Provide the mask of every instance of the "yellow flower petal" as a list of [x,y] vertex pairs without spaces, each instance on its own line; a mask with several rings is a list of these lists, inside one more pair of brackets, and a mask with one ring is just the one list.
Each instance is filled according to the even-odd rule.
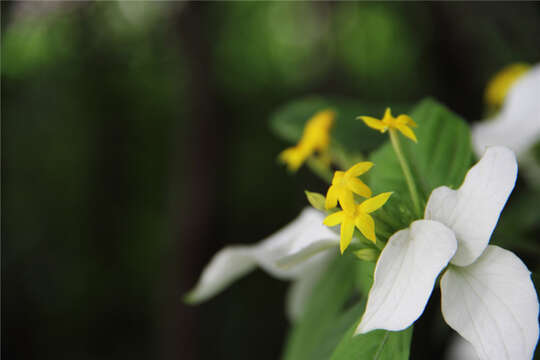
[[365,213],[359,212],[355,218],[355,225],[366,238],[374,243],[376,242],[375,230],[375,226],[373,218],[369,215]]
[[392,192],[385,192],[373,197],[366,200],[361,203],[358,207],[360,211],[359,212],[367,213],[368,214],[378,209],[384,205],[392,194]]
[[349,245],[351,241],[353,236],[355,223],[353,218],[346,216],[341,226],[341,230],[340,247],[341,254],[343,254],[346,249]]
[[386,108],[382,121],[384,123],[392,122],[394,119],[392,115],[391,110],[390,108]]
[[336,186],[332,185],[331,185],[328,190],[326,197],[325,204],[325,208],[328,210],[333,208],[337,206],[338,194],[338,192]]
[[364,123],[368,126],[381,132],[385,132],[388,128],[389,127],[380,120],[372,117],[366,116],[360,116],[359,118],[364,121]]
[[417,125],[412,118],[407,115],[403,114],[400,115],[396,118],[393,117],[390,108],[387,108],[383,117],[381,120],[366,116],[360,116],[359,118],[363,120],[367,125],[383,132],[387,131],[389,129],[397,129],[401,132],[407,137],[416,142],[417,142],[416,136],[410,127],[416,127]]
[[308,145],[313,151],[318,150],[322,152],[327,149],[330,141],[330,130],[333,124],[336,113],[329,109],[318,112],[311,119],[309,119],[305,126],[301,141]]
[[341,206],[347,213],[352,214],[355,212],[356,208],[356,202],[355,204],[353,193],[348,189],[344,187],[339,187],[337,191],[338,191],[338,199]]
[[343,222],[344,220],[345,213],[344,211],[340,211],[329,215],[323,220],[323,224],[330,227],[335,226]]
[[336,114],[333,110],[327,109],[317,113],[307,121],[303,131],[302,136],[298,143],[295,147],[287,149],[279,155],[279,159],[288,165],[289,170],[295,171],[312,155],[318,150],[321,155],[322,162],[329,162],[329,158],[326,153],[330,140],[330,132]]
[[414,133],[410,127],[406,125],[402,125],[398,124],[396,127],[402,134],[409,138],[416,143],[417,141],[417,139]]
[[524,75],[530,69],[530,65],[522,63],[516,63],[507,66],[497,73],[488,83],[485,92],[485,100],[488,105],[494,107],[498,107],[502,105],[507,94],[510,89],[520,77]]
[[280,160],[285,163],[290,171],[296,171],[300,167],[307,157],[306,153],[302,147],[296,146],[287,149],[281,152],[279,156]]
[[363,197],[368,198],[372,195],[372,192],[370,188],[363,182],[360,179],[356,178],[350,178],[348,179],[347,180],[347,184],[350,189],[355,193]]
[[366,161],[364,162],[360,162],[351,167],[350,169],[346,171],[346,176],[351,177],[356,177],[361,175],[369,171],[374,164],[372,162]]
[[339,183],[343,178],[345,176],[345,172],[341,171],[335,171],[332,181],[332,184],[335,185]]
[[396,123],[399,124],[407,125],[413,127],[417,127],[417,125],[411,117],[407,115],[403,114],[401,115],[399,115],[396,119]]

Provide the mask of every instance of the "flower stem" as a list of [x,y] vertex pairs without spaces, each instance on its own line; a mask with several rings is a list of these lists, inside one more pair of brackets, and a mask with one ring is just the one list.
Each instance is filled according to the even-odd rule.
[[407,183],[413,204],[417,215],[419,216],[423,215],[421,213],[419,197],[417,190],[410,168],[402,150],[398,133],[393,129],[389,129],[389,132],[392,145],[398,159]]
[[354,165],[359,162],[364,161],[363,155],[358,153],[347,153],[343,147],[336,142],[333,142],[332,153],[332,157],[339,168],[343,171],[347,170]]
[[328,165],[316,157],[312,156],[307,160],[307,164],[312,171],[317,175],[324,180],[329,183],[331,183],[333,176],[333,174]]
[[382,244],[381,243],[377,238],[374,244],[378,250],[379,249],[381,252],[384,248],[384,245]]

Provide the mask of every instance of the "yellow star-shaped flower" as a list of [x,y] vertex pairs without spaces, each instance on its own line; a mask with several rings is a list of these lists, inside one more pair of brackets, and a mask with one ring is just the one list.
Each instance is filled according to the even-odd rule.
[[385,112],[384,117],[380,120],[372,117],[366,116],[359,116],[358,118],[364,121],[366,125],[383,133],[390,129],[396,129],[400,131],[403,135],[409,138],[415,142],[417,142],[417,138],[411,128],[412,127],[417,127],[417,125],[412,118],[404,114],[400,115],[396,118],[393,117],[390,108],[387,108]]
[[305,162],[307,158],[314,154],[315,152],[319,152],[322,158],[326,160],[326,154],[330,141],[330,131],[333,125],[336,114],[333,110],[327,109],[317,113],[311,118],[307,122],[304,128],[302,136],[297,145],[284,150],[279,156],[280,160],[287,164],[290,171],[295,171]]
[[325,203],[326,210],[336,207],[338,200],[342,208],[349,213],[355,212],[355,203],[353,193],[355,193],[363,197],[369,198],[372,193],[369,187],[357,177],[367,172],[373,166],[373,162],[360,162],[353,166],[345,172],[341,171],[335,171],[332,183],[328,190]]
[[343,253],[349,245],[352,239],[355,226],[368,239],[374,243],[376,242],[375,225],[373,218],[368,214],[382,207],[388,200],[392,193],[390,191],[365,200],[355,208],[354,212],[340,211],[332,214],[326,217],[323,222],[328,227],[334,226],[341,224],[340,252]]

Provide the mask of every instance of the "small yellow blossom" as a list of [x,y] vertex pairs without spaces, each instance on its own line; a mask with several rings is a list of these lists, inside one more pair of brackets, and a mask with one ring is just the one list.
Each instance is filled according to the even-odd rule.
[[355,225],[366,238],[376,244],[375,225],[374,220],[369,214],[383,206],[385,204],[392,193],[391,192],[387,192],[368,199],[357,205],[354,212],[339,211],[326,217],[323,222],[328,227],[334,226],[341,224],[340,250],[342,254],[350,244],[353,236]]
[[323,159],[327,159],[326,153],[330,142],[330,130],[333,125],[336,114],[333,110],[327,109],[317,113],[311,118],[309,119],[304,128],[302,136],[297,145],[284,150],[279,156],[280,160],[287,164],[290,171],[295,171],[305,162],[308,157],[312,155],[317,151]]
[[409,138],[415,142],[417,142],[416,136],[410,127],[417,127],[417,125],[412,118],[407,115],[402,114],[395,118],[392,116],[390,108],[387,108],[385,112],[384,117],[380,120],[372,117],[366,116],[361,116],[357,117],[364,121],[366,125],[383,133],[392,128],[399,130],[403,135]]
[[304,146],[300,146],[300,143],[299,145],[287,149],[282,152],[279,156],[280,160],[287,164],[288,169],[291,171],[296,171],[312,153],[309,149]]
[[504,100],[509,90],[514,83],[518,79],[530,69],[530,65],[522,63],[516,63],[507,66],[493,76],[486,86],[485,95],[485,101],[487,105],[496,108],[502,106]]
[[370,188],[357,177],[367,172],[373,166],[373,162],[360,162],[353,166],[345,172],[341,171],[336,171],[333,178],[332,183],[328,190],[325,203],[326,210],[336,207],[338,200],[343,209],[351,213],[355,211],[356,205],[354,199],[353,192],[363,197],[369,198],[372,193]]

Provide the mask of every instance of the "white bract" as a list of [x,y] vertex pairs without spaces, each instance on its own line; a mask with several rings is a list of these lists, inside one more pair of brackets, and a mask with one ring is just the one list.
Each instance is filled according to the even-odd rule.
[[535,164],[530,152],[531,148],[540,141],[540,64],[532,68],[515,82],[506,96],[502,109],[492,119],[488,119],[475,125],[472,130],[472,135],[474,150],[479,157],[488,146],[500,145],[508,147],[517,154],[521,165],[526,166],[528,171],[534,171],[540,174],[540,169]]
[[449,347],[446,352],[445,360],[480,360],[473,346],[467,341],[458,335],[454,335],[450,341]]
[[305,208],[298,218],[281,230],[255,245],[243,245],[229,246],[216,253],[204,270],[196,286],[186,297],[186,301],[192,303],[201,302],[215,295],[236,280],[259,266],[270,274],[280,279],[287,280],[293,280],[287,299],[287,311],[290,318],[295,319],[301,315],[306,301],[309,297],[313,287],[326,267],[330,259],[338,254],[339,235],[322,224],[325,214],[312,208]]
[[442,186],[433,191],[426,206],[424,219],[413,222],[409,228],[397,232],[389,240],[378,260],[365,312],[355,334],[364,333],[375,329],[402,330],[410,326],[423,312],[439,273],[446,267],[440,281],[442,297],[442,311],[445,321],[464,338],[472,344],[481,359],[532,359],[538,336],[538,298],[528,270],[524,263],[513,253],[488,243],[503,208],[514,186],[517,175],[517,162],[512,151],[503,147],[490,147],[479,162],[469,170],[461,187],[457,191]]

